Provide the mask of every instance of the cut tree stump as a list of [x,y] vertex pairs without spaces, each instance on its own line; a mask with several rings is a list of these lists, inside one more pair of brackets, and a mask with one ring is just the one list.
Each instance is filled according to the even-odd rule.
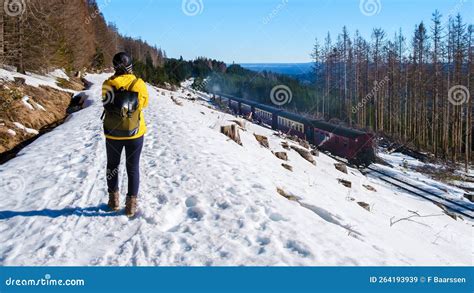
[[184,105],[173,96],[170,97],[171,99],[176,105],[180,106]]
[[285,149],[289,150],[290,148],[289,144],[287,143],[289,142],[283,141],[281,144],[281,146]]
[[286,152],[275,152],[274,155],[278,158],[285,161],[288,161],[288,156]]
[[269,144],[268,139],[267,137],[262,135],[258,135],[254,133],[254,135],[256,139],[260,144],[261,145],[266,148],[269,148]]
[[305,159],[309,162],[313,164],[314,165],[316,165],[316,160],[315,162],[314,158],[309,151],[295,146],[292,146],[290,147],[298,153]]
[[237,125],[243,129],[245,129],[245,121],[241,120],[231,120],[229,121],[237,124]]
[[288,170],[292,172],[293,171],[293,167],[290,165],[284,163],[280,164],[283,165],[281,166]]
[[302,139],[298,139],[298,141],[299,145],[307,149],[311,148],[310,147],[309,143],[307,141]]
[[373,187],[369,185],[363,185],[363,188],[364,186],[367,190],[371,191],[376,192],[376,189]]
[[339,183],[340,183],[346,187],[349,188],[351,188],[351,184],[352,185],[350,181],[342,179],[338,179]]
[[289,200],[294,201],[298,201],[298,198],[295,196],[288,193],[281,188],[277,187],[277,190],[278,194],[279,194]]
[[346,174],[348,173],[347,170],[347,166],[345,164],[341,163],[335,163],[334,165],[337,170]]
[[357,202],[358,205],[370,212],[370,205],[364,202]]
[[242,145],[241,139],[240,138],[239,131],[237,125],[233,124],[231,125],[225,126],[221,126],[221,130],[220,128],[221,133],[222,133],[231,139],[235,142],[240,145]]

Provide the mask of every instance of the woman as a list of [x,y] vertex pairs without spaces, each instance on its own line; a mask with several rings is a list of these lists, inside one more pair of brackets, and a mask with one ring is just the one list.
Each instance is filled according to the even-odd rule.
[[[135,215],[137,208],[137,199],[139,187],[139,163],[144,140],[144,136],[146,132],[146,126],[142,110],[148,106],[148,92],[145,84],[143,80],[137,78],[132,71],[132,62],[131,57],[127,54],[122,52],[115,55],[113,59],[113,65],[115,70],[115,74],[104,82],[102,90],[104,105],[104,129],[106,140],[107,164],[107,182],[109,197],[108,206],[112,211],[117,211],[120,205],[119,198],[119,181],[118,174],[122,150],[125,149],[126,157],[126,167],[128,179],[128,190],[126,201],[125,214],[130,217]],[[123,96],[128,101],[121,106],[117,105],[122,99]],[[136,118],[136,127],[130,127],[133,123]],[[133,99],[135,99],[135,107],[129,106],[133,104]]]

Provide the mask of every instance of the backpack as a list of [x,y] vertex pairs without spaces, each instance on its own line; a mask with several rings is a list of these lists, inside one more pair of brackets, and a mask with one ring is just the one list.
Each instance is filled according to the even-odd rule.
[[104,111],[102,115],[104,132],[107,135],[118,137],[130,137],[134,136],[139,132],[140,120],[140,111],[138,110],[139,104],[138,93],[131,91],[138,80],[136,77],[126,91],[123,87],[118,89],[111,87],[106,94],[106,98],[103,102],[104,107]]

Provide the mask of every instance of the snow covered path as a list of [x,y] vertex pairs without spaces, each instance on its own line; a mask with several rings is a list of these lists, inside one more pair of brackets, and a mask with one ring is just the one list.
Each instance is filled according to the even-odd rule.
[[[348,175],[334,169],[334,161],[323,154],[316,158],[317,166],[313,166],[293,151],[287,151],[294,173],[281,167],[282,162],[255,140],[253,133],[269,136],[272,151],[283,150],[280,145],[282,140],[270,130],[251,124],[241,134],[243,146],[239,146],[219,133],[219,126],[229,124],[233,117],[208,108],[201,102],[183,101],[183,106],[176,106],[169,96],[185,96],[181,91],[171,92],[150,87],[150,106],[145,113],[148,126],[141,166],[142,177],[138,216],[131,221],[121,213],[111,213],[106,210],[105,161],[105,146],[101,125],[100,85],[107,75],[88,75],[88,79],[95,85],[86,93],[95,100],[90,107],[72,115],[66,123],[40,138],[21,152],[18,157],[0,166],[0,238],[0,265],[473,265],[472,224],[461,220],[456,221],[447,216],[435,205],[390,188],[381,182],[363,176],[358,171],[349,169]],[[278,186],[299,200],[291,201],[275,192]],[[414,215],[409,209],[423,216],[400,221],[390,227],[390,222]],[[337,182],[338,177],[353,182],[350,190]],[[122,191],[126,190],[126,178],[122,163],[121,180]],[[359,200],[372,206],[370,212],[358,205]],[[363,185],[372,185],[377,191],[369,191]]]

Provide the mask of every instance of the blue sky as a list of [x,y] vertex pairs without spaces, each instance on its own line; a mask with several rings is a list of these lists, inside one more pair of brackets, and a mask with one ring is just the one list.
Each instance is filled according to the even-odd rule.
[[115,23],[122,34],[141,38],[164,49],[169,57],[180,57],[191,59],[200,56],[210,57],[230,63],[256,63],[265,62],[274,63],[297,62],[307,62],[316,36],[322,41],[329,30],[334,41],[345,24],[353,35],[357,28],[365,38],[369,38],[373,27],[382,27],[386,33],[390,37],[401,27],[406,36],[411,36],[415,24],[421,22],[430,23],[432,13],[436,8],[445,16],[460,13],[466,22],[473,23],[474,7],[473,0],[133,0],[96,0],[107,21]]

